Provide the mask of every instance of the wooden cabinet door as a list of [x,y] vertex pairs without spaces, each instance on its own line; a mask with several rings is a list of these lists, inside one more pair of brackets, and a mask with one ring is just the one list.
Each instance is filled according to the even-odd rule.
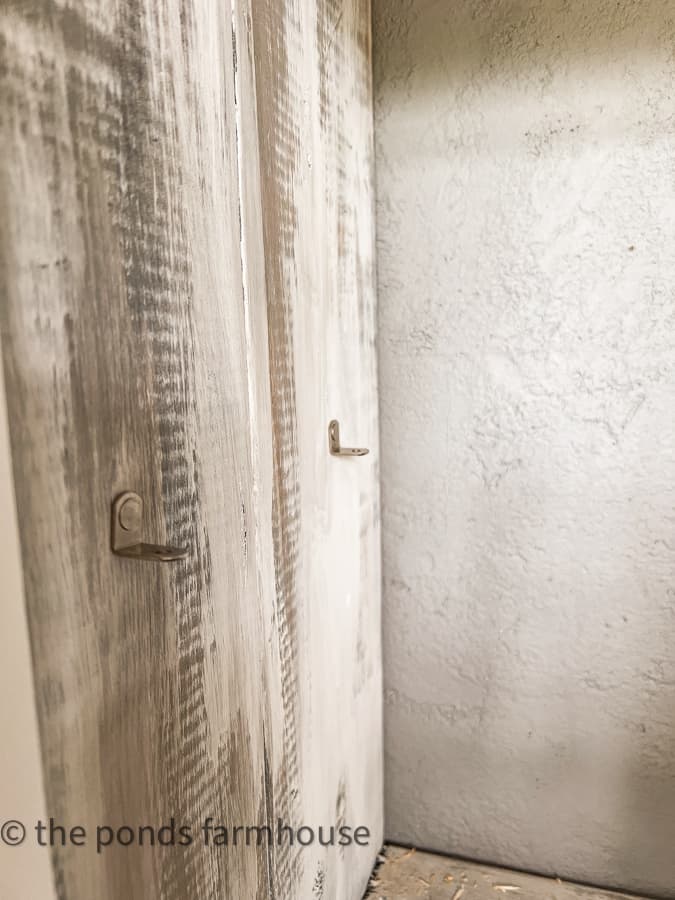
[[[67,900],[204,900],[212,898],[356,898],[363,890],[381,838],[381,762],[376,387],[373,341],[370,50],[367,4],[141,0],[6,3],[0,12],[0,262],[2,350],[48,815],[63,826],[85,828],[85,847],[54,839],[55,891]],[[166,564],[120,558],[110,551],[110,503],[124,490],[135,490],[145,500],[144,540],[188,547],[188,559]],[[232,828],[280,822],[295,827],[366,826],[370,846],[232,845]],[[346,440],[370,444],[372,455],[356,460],[329,457],[326,429],[338,417]],[[190,830],[190,842],[150,846],[149,830],[172,821]],[[228,847],[203,846],[205,818],[229,828]],[[103,824],[116,836],[97,853],[95,829]]]

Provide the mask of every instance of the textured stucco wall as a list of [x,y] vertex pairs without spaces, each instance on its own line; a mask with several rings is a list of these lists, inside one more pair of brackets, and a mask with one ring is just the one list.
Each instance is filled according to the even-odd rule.
[[375,0],[382,445],[384,518],[387,813],[389,839],[597,883],[675,896],[675,5],[669,0],[549,0]]

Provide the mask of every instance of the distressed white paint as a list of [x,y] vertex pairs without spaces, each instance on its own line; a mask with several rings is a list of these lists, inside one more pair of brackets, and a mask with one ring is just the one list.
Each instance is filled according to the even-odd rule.
[[[370,846],[328,850],[315,845],[297,855],[297,898],[357,898],[363,895],[382,837],[382,758],[380,602],[379,463],[376,373],[370,5],[359,0],[286,0],[253,9],[266,273],[275,466],[274,517],[283,700],[294,700],[286,721],[288,771],[305,786],[291,806],[296,821],[354,823],[370,829]],[[338,459],[328,454],[328,422],[335,417],[341,421],[345,440],[369,446],[372,454],[361,459]]]
[[[56,847],[52,856],[59,893],[73,900],[249,898],[356,900],[364,891],[382,836],[382,791],[379,520],[373,256],[371,58],[369,6],[357,0],[209,1],[179,0],[44,0],[39,7],[16,3],[0,10],[0,198],[7,215],[0,219],[0,318],[23,561],[48,809],[57,822],[86,827],[175,823],[192,828],[192,844],[177,846]],[[167,566],[114,557],[109,548],[110,505],[117,492],[134,488],[145,498],[144,538],[188,547],[187,560]],[[335,414],[374,451],[365,461],[337,461],[328,454],[327,425]],[[279,822],[315,832],[311,847],[289,842],[242,846],[242,828]],[[204,846],[200,824],[208,817],[240,833],[239,846]],[[330,833],[341,826],[369,828],[369,845],[344,848]]]
[[672,817],[675,806],[675,415],[675,224],[674,9],[670,2],[585,2],[378,0],[375,12],[376,98],[384,510],[387,811],[390,839],[639,891],[675,895]]

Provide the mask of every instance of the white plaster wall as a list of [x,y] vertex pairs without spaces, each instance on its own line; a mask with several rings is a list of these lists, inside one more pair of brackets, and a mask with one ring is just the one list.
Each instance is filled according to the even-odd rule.
[[382,446],[384,520],[387,837],[403,842],[597,883],[675,897],[675,4],[670,0],[375,0],[375,13]]

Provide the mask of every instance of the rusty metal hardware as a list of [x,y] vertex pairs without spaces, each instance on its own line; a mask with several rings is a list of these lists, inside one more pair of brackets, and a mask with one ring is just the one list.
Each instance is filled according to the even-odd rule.
[[115,554],[134,559],[161,562],[170,562],[183,559],[188,555],[188,549],[169,546],[145,543],[141,538],[142,532],[144,503],[139,495],[130,491],[121,494],[114,500],[112,508],[112,549]]

